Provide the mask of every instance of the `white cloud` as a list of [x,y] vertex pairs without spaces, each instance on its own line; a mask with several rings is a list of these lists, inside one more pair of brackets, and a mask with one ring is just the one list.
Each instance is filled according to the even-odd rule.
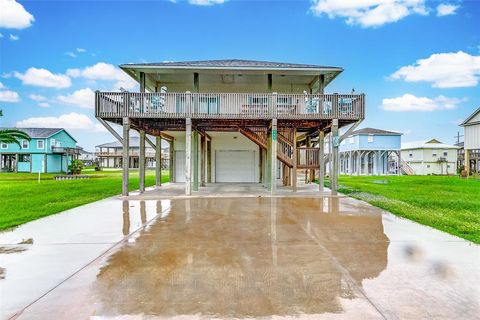
[[94,108],[95,100],[95,94],[93,90],[89,88],[85,88],[76,91],[69,95],[65,96],[61,95],[56,98],[61,102],[65,104],[72,104],[77,106],[81,108],[93,109]]
[[30,99],[38,102],[45,101],[48,99],[44,96],[36,94],[30,94],[29,97]]
[[471,87],[477,85],[480,77],[480,56],[471,55],[462,51],[447,53],[433,54],[429,57],[425,59],[420,59],[416,61],[415,65],[403,66],[389,77],[395,79],[402,79],[408,82],[417,82],[424,81],[432,83],[432,87],[443,88]]
[[0,28],[15,29],[23,29],[31,26],[35,19],[33,15],[26,11],[22,4],[18,3],[14,0],[0,0]]
[[4,84],[0,82],[0,89],[2,89],[7,88],[3,85]]
[[428,15],[428,11],[425,6],[425,0],[314,0],[310,9],[317,16],[325,15],[332,19],[335,18],[344,18],[349,25],[359,25],[363,27],[377,27],[388,23],[392,23],[400,20],[412,14]]
[[12,103],[21,101],[18,93],[14,91],[10,90],[4,90],[0,91],[0,101],[5,102],[10,102]]
[[52,116],[50,117],[33,117],[29,118],[16,122],[16,127],[46,127],[63,128],[72,130],[95,131],[102,131],[98,123],[94,123],[87,115],[72,112],[68,114],[64,114],[57,117]]
[[381,108],[387,111],[394,111],[398,112],[411,111],[424,111],[447,110],[455,109],[458,105],[460,103],[467,99],[449,98],[441,95],[433,99],[425,97],[418,97],[414,95],[410,94],[405,94],[399,97],[387,99],[383,99]]
[[50,106],[49,103],[45,102],[40,102],[38,105],[41,107],[46,108]]
[[437,11],[437,16],[443,16],[456,14],[456,10],[460,7],[458,5],[446,4],[439,4],[436,9]]
[[19,40],[20,39],[18,35],[16,35],[10,34],[9,37],[10,40],[15,41]]
[[[204,6],[209,6],[218,4],[222,4],[226,1],[224,0],[190,0],[188,1],[190,4]],[[174,2],[176,1],[171,1]]]
[[82,53],[86,52],[86,49],[82,48],[76,48],[76,51],[80,53]]
[[68,69],[66,74],[74,78],[81,77],[91,80],[115,81],[114,87],[117,91],[121,86],[122,87],[128,90],[137,87],[137,82],[131,78],[125,73],[114,65],[102,62],[96,64],[82,69]]
[[72,58],[76,58],[77,57],[75,53],[71,52],[65,52],[65,55],[72,57]]
[[14,72],[14,76],[22,81],[23,85],[29,85],[42,87],[59,88],[66,88],[71,86],[71,82],[70,78],[66,75],[62,74],[54,74],[50,71],[46,69],[40,68],[31,67],[23,74],[18,72]]

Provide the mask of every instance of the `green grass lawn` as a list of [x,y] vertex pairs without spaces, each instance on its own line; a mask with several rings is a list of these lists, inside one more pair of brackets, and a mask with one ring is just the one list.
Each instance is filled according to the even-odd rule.
[[[95,172],[92,168],[81,172],[91,176],[90,179],[58,181],[53,180],[54,174],[41,174],[41,183],[37,182],[38,175],[27,173],[0,173],[0,230],[10,228],[46,216],[121,193],[122,183],[122,174],[120,170]],[[129,190],[138,189],[139,182],[138,171],[131,171],[130,175]],[[148,170],[146,174],[146,186],[152,186],[155,182],[154,171]],[[163,171],[161,180],[166,183],[169,179],[168,171]]]
[[467,179],[461,179],[458,177],[432,176],[342,176],[339,179],[339,192],[364,201],[398,215],[452,234],[476,243],[480,243],[480,180],[475,178]]

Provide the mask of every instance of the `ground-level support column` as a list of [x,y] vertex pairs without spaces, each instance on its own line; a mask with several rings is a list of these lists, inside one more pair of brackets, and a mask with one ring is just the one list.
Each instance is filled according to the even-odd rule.
[[174,165],[175,161],[174,146],[174,142],[173,140],[169,142],[169,181],[171,182],[175,182],[175,176],[174,178],[175,170]]
[[198,191],[199,189],[199,169],[198,162],[199,164],[198,140],[199,134],[197,130],[195,130],[191,133],[193,134],[192,145],[192,167],[193,181],[192,190],[194,191]]
[[[122,158],[122,196],[128,196],[129,193],[128,189],[129,175],[129,131],[130,125],[128,117],[123,117],[123,135]],[[46,160],[45,162],[45,169],[46,167]]]
[[161,181],[162,161],[162,154],[161,141],[161,137],[157,135],[156,139],[155,148],[156,148],[155,155],[155,170],[156,186],[161,186]]
[[145,131],[140,129],[139,134],[139,185],[139,190],[142,194],[145,190],[145,165],[146,161],[145,160]]
[[464,149],[464,165],[467,175],[468,178],[470,174],[470,158],[469,149]]
[[187,196],[191,196],[192,178],[192,125],[191,118],[187,118],[186,121],[186,133],[185,156],[185,193]]
[[348,165],[349,165],[348,169],[349,175],[353,175],[353,160],[352,151],[350,151],[349,154],[349,160]]
[[207,183],[211,183],[212,181],[211,177],[212,175],[212,170],[211,164],[212,160],[211,149],[211,140],[208,140],[207,143]]
[[293,128],[293,133],[292,131],[293,139],[293,165],[291,179],[292,177],[292,188],[293,192],[296,192],[297,190],[297,161],[298,163],[297,156],[297,142],[296,135],[297,137],[297,132],[296,128]]
[[377,169],[378,161],[378,156],[377,151],[373,151],[373,155],[372,159],[373,165],[372,164],[373,168],[373,175],[378,175],[378,167]]
[[319,133],[318,144],[319,142],[319,191],[322,192],[324,191],[324,187],[325,167],[325,161],[324,146],[324,142],[325,134],[323,130],[320,130]]
[[276,190],[276,186],[277,164],[277,119],[272,119],[272,125],[271,146],[271,183],[271,193],[274,193]]
[[332,119],[332,148],[331,146],[332,153],[331,157],[332,163],[332,171],[330,174],[330,182],[332,195],[336,195],[338,188],[338,170],[339,148],[339,140],[338,123],[338,119]]
[[205,155],[205,142],[206,138],[205,134],[202,134],[200,138],[201,142],[200,143],[200,152],[201,156],[200,161],[200,166],[201,170],[200,174],[201,178],[200,180],[200,184],[203,188],[205,185],[205,166],[206,162]]
[[401,170],[402,163],[401,156],[401,152],[399,149],[397,152],[398,161],[397,164],[397,175],[402,175]]
[[259,146],[259,158],[258,169],[259,179],[259,183],[263,183],[263,151],[262,147]]
[[272,135],[271,131],[267,131],[267,145],[265,166],[266,164],[265,173],[265,186],[267,190],[271,190],[271,170],[272,162],[271,164],[272,155],[271,157],[272,151]]

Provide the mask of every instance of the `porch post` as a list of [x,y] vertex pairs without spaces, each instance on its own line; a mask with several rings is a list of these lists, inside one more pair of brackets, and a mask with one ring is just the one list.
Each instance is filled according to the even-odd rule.
[[[129,192],[128,190],[129,174],[129,129],[130,125],[128,117],[123,117],[123,135],[122,158],[122,196],[128,196]],[[46,160],[45,165],[46,167]]]
[[349,165],[348,169],[350,177],[352,174],[353,176],[353,160],[352,151],[349,151],[349,156],[348,167]]
[[169,144],[169,181],[172,182],[176,182],[175,179],[175,159],[174,146],[174,142],[172,139]]
[[155,156],[156,168],[155,166],[156,174],[156,186],[161,186],[161,180],[162,160],[162,155],[161,140],[161,136],[156,136],[156,141],[155,148],[156,146]]
[[192,167],[191,169],[192,163],[191,164],[192,157],[191,159],[192,153],[192,125],[191,118],[187,118],[186,121],[186,132],[185,157],[186,155],[185,164],[185,194],[188,196],[192,195],[191,194],[191,189]]
[[339,147],[339,142],[338,123],[338,119],[333,119],[332,124],[332,171],[330,175],[331,177],[330,182],[331,180],[331,190],[333,195],[337,195],[338,185],[338,169]]
[[373,160],[372,158],[373,166],[373,175],[378,175],[378,169],[377,167],[378,163],[377,159],[378,155],[377,156],[377,151],[373,151]]
[[293,134],[292,132],[293,138],[293,159],[292,178],[292,191],[295,192],[297,191],[297,161],[298,163],[297,156],[297,139],[296,141],[297,132],[296,128],[293,128]]
[[402,175],[401,170],[401,161],[402,163],[401,156],[401,150],[398,150],[397,153],[398,157],[397,170],[397,175]]
[[192,158],[193,162],[193,186],[192,190],[194,191],[198,191],[199,189],[199,179],[198,152],[198,137],[199,135],[198,130],[193,130],[192,153],[193,152]]
[[324,186],[325,168],[325,164],[324,143],[324,138],[325,134],[323,130],[319,130],[319,137],[318,141],[319,145],[319,191],[322,192],[324,191]]
[[201,173],[200,171],[201,179],[201,186],[204,187],[205,185],[205,166],[206,162],[205,159],[205,143],[206,137],[204,133],[200,138],[201,139],[200,150],[201,154],[200,165]]
[[467,175],[468,178],[470,174],[470,158],[469,149],[464,149],[464,164]]
[[140,129],[139,134],[140,138],[139,145],[140,152],[139,153],[139,190],[142,194],[145,190],[145,131]]
[[273,194],[276,190],[276,186],[277,164],[277,119],[272,119],[272,126],[271,157],[271,193]]
[[271,131],[267,131],[267,144],[266,159],[265,182],[265,186],[267,190],[271,190],[271,163],[272,155],[271,157],[272,151],[272,141],[271,137],[272,135]]
[[262,147],[259,146],[259,161],[258,166],[259,172],[259,183],[262,183],[263,181],[263,152]]
[[211,162],[212,158],[211,153],[211,140],[208,140],[207,143],[207,183],[211,183],[212,181],[211,176]]

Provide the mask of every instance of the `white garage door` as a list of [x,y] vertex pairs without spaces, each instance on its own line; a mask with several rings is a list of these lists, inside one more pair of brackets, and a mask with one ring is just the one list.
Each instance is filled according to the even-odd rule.
[[217,150],[215,154],[215,174],[216,182],[255,182],[255,152],[247,150]]
[[175,151],[175,182],[185,182],[185,177],[186,179],[185,172],[185,151]]

